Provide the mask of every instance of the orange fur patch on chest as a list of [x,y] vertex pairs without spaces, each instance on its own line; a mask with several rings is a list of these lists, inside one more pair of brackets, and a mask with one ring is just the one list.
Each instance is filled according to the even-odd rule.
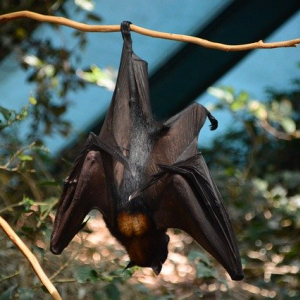
[[144,214],[140,213],[136,214],[130,214],[126,212],[122,212],[117,216],[117,221],[118,227],[121,233],[128,237],[137,236],[141,236],[143,235],[148,231],[149,227],[149,221],[148,217]]

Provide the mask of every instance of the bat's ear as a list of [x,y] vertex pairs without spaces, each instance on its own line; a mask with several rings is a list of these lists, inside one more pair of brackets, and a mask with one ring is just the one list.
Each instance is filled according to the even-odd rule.
[[151,267],[156,275],[159,275],[161,271],[162,267],[162,264],[159,260],[155,259],[152,263]]

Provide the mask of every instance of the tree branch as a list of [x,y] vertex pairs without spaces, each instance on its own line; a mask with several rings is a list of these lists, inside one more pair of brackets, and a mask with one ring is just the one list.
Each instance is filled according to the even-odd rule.
[[2,278],[0,278],[0,283],[4,281],[8,280],[14,277],[19,275],[20,273],[21,272],[17,271],[13,274],[9,275]]
[[273,127],[265,120],[261,120],[259,123],[262,127],[263,128],[272,135],[278,139],[289,140],[287,141],[291,140],[293,135],[278,131],[278,130]]
[[[155,38],[167,39],[196,44],[203,47],[213,49],[225,51],[243,51],[255,49],[267,49],[283,47],[296,47],[300,42],[300,38],[286,41],[275,42],[269,43],[265,43],[261,40],[256,42],[239,45],[230,45],[212,42],[207,40],[191,36],[154,31],[131,24],[130,27],[131,31]],[[63,17],[49,16],[36,13],[29,11],[19,11],[16,12],[0,15],[0,23],[3,23],[22,18],[30,18],[42,22],[46,22],[70,27],[85,32],[116,32],[120,31],[120,25],[89,25],[71,20]]]
[[62,299],[57,290],[44,272],[35,256],[33,254],[19,237],[13,230],[5,220],[0,216],[0,226],[6,234],[11,241],[17,246],[29,262],[37,276],[38,276],[41,282],[42,282],[49,292],[53,299],[58,300],[62,300]]

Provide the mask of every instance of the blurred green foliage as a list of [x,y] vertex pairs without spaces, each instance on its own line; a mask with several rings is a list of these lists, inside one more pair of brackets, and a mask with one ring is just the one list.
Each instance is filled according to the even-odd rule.
[[225,134],[217,138],[207,153],[212,166],[215,170],[221,192],[227,202],[236,227],[241,253],[245,267],[246,281],[261,289],[265,290],[263,294],[276,299],[299,299],[300,269],[299,249],[300,243],[300,223],[298,218],[300,211],[300,142],[299,138],[300,118],[299,102],[300,85],[296,82],[294,91],[284,91],[268,90],[268,100],[262,101],[254,100],[245,91],[236,93],[233,88],[226,87],[218,88],[210,88],[209,91],[218,98],[217,109],[226,109],[232,115],[233,121]]

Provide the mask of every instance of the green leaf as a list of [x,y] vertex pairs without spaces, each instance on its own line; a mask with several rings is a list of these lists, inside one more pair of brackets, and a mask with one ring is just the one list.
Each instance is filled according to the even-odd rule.
[[18,158],[22,161],[32,161],[33,159],[33,157],[29,155],[18,155]]
[[233,102],[234,101],[234,97],[232,92],[228,89],[212,87],[209,87],[207,91],[212,95],[217,98],[224,101],[229,104]]
[[53,77],[55,73],[55,67],[53,65],[49,64],[45,65],[41,70],[43,71],[43,75],[44,74],[48,77]]
[[279,113],[284,116],[289,116],[292,112],[293,109],[292,104],[289,100],[286,99],[282,101],[279,104]]
[[94,296],[94,300],[107,300],[107,297],[106,297],[104,292],[102,291],[97,291]]
[[87,16],[87,18],[93,21],[100,22],[102,21],[102,18],[96,14],[90,13],[88,13]]
[[107,295],[109,299],[114,300],[119,300],[120,298],[120,292],[118,288],[114,283],[112,283],[108,284],[105,288],[105,292]]
[[213,277],[216,278],[217,276],[217,274],[215,270],[201,262],[199,262],[196,266],[196,270],[197,278],[209,278]]
[[43,182],[39,182],[37,185],[42,187],[45,186],[60,186],[61,184],[55,181],[41,181]]
[[34,298],[34,291],[30,289],[26,288],[18,288],[19,298],[19,300],[33,300]]
[[14,110],[10,110],[5,108],[1,106],[0,107],[0,112],[3,116],[6,121],[10,119],[13,114],[15,114],[15,111]]
[[77,73],[78,76],[84,80],[85,80],[92,83],[96,83],[97,81],[97,77],[93,72],[89,72],[79,71]]
[[85,283],[90,281],[91,282],[95,282],[99,281],[99,277],[97,273],[94,269],[89,266],[84,266],[76,269],[74,275],[75,279],[80,283]]
[[39,208],[40,213],[43,214],[48,211],[50,206],[51,206],[51,203],[47,203],[46,201],[45,205],[40,205]]
[[247,101],[249,97],[248,93],[244,92],[241,92],[237,97],[232,103],[230,106],[230,108],[234,111],[238,111],[244,109],[246,107]]
[[256,117],[260,120],[266,120],[268,115],[268,113],[264,105],[258,101],[257,100],[253,100],[249,102],[248,107],[249,111]]
[[24,57],[23,60],[27,65],[32,66],[37,68],[42,66],[44,63],[37,57],[33,55],[28,55]]
[[209,258],[204,252],[196,251],[191,251],[188,255],[188,257],[189,261],[195,262],[193,261],[198,260],[199,260],[203,262],[208,265],[211,265],[211,262]]
[[14,298],[12,298],[14,290],[17,288],[17,285],[14,285],[10,287],[0,295],[0,300],[10,300]]
[[283,126],[283,128],[287,133],[291,133],[295,132],[296,128],[296,125],[294,121],[290,118],[286,117],[287,118],[282,119],[281,123],[280,121],[282,128]]
[[90,11],[94,10],[95,6],[94,2],[90,0],[76,0],[74,1],[76,5],[77,5],[84,10],[89,11]]
[[37,103],[37,102],[36,98],[32,95],[30,95],[29,100],[32,105],[36,105]]
[[24,197],[23,199],[24,205],[23,203],[25,211],[30,211],[31,206],[35,203],[34,200],[31,199],[27,197]]

